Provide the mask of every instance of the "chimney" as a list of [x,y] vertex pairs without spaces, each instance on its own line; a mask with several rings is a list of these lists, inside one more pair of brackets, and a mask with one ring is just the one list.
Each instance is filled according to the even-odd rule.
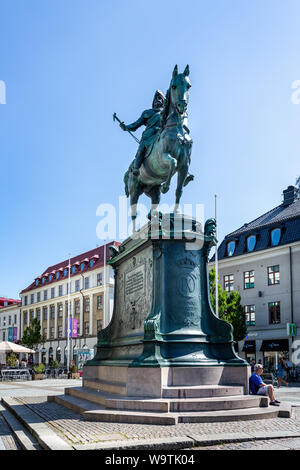
[[283,191],[283,206],[288,206],[294,202],[297,199],[298,195],[298,190],[297,188],[293,186],[289,186],[288,188]]

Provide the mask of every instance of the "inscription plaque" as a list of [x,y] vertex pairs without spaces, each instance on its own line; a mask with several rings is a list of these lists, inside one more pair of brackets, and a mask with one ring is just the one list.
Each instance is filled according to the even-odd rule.
[[144,264],[140,266],[125,274],[125,298],[128,297],[135,297],[134,293],[135,294],[138,293],[142,296],[145,292],[145,266]]

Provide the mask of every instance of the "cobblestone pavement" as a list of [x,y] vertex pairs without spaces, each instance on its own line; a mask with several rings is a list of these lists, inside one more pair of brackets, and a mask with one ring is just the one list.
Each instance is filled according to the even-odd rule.
[[180,437],[199,434],[197,435],[262,431],[268,432],[273,431],[296,431],[300,433],[300,408],[294,408],[292,419],[280,418],[261,420],[229,422],[227,423],[182,423],[172,426],[138,424],[90,422],[85,420],[78,414],[60,405],[53,402],[47,402],[44,397],[27,397],[23,398],[17,398],[19,402],[28,406],[36,413],[44,419],[65,439],[70,443],[80,445],[110,440],[131,439],[146,439],[166,437]]
[[[63,394],[65,386],[80,386],[80,381],[51,380],[38,383],[33,382],[18,384],[0,383],[0,396],[13,396],[21,403],[27,406],[49,424],[53,430],[70,444],[81,445],[111,441],[133,439],[137,440],[158,438],[181,437],[196,435],[210,435],[215,434],[263,431],[268,432],[281,432],[294,431],[300,434],[300,407],[295,406],[300,402],[300,388],[283,388],[278,391],[277,396],[280,400],[294,402],[292,418],[280,418],[261,420],[229,422],[225,423],[182,423],[172,426],[137,424],[115,423],[105,423],[84,420],[80,415],[54,402],[48,402],[46,396],[50,395]],[[211,446],[202,448],[204,450],[213,450],[270,449],[282,449],[300,448],[300,439],[285,439],[264,440]],[[11,446],[15,445],[11,441]]]

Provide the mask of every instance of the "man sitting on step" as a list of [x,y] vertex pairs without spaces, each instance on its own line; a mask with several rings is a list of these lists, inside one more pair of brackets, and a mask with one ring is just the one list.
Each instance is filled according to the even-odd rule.
[[268,385],[264,383],[261,377],[261,375],[263,372],[263,366],[260,364],[256,364],[254,367],[254,371],[251,376],[249,381],[251,393],[255,395],[262,395],[269,396],[270,400],[270,405],[277,406],[279,406],[279,401],[275,399],[274,390],[273,385],[269,384]]

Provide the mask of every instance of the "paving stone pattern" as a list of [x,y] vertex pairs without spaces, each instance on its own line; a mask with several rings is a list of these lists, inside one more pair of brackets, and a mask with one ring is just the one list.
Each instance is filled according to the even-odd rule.
[[[208,435],[224,433],[233,433],[257,431],[265,432],[284,431],[289,431],[300,432],[300,408],[294,408],[292,418],[280,418],[261,420],[229,422],[221,423],[182,423],[172,426],[137,424],[115,423],[104,423],[84,420],[80,415],[54,402],[47,402],[45,397],[20,397],[16,399],[21,403],[25,404],[42,418],[63,438],[70,444],[83,445],[100,442],[133,439],[143,439],[177,437],[182,437],[194,435]],[[208,447],[204,448],[207,449],[225,450],[230,448],[241,449],[258,448],[267,448],[266,445],[276,445],[286,448],[290,448],[280,440],[273,440],[266,443],[262,441],[220,445]],[[300,439],[286,439],[285,442],[296,441],[300,448]]]

